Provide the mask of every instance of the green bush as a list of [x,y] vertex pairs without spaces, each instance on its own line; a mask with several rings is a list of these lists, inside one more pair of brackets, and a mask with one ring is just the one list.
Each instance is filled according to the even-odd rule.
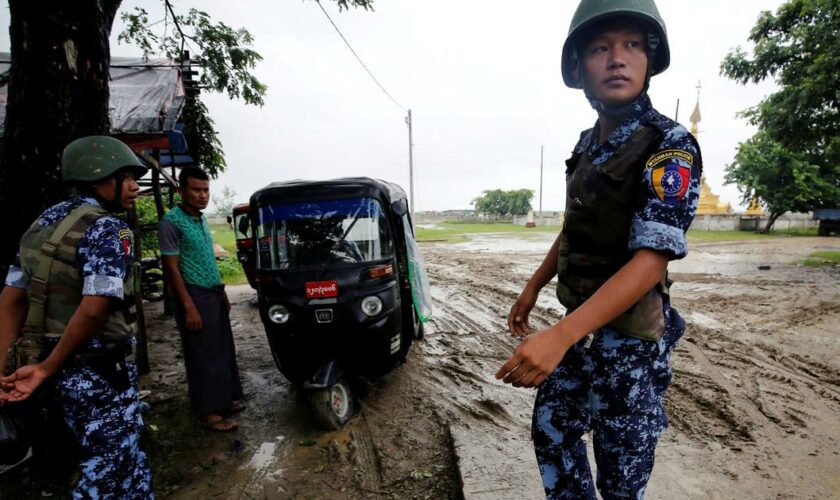
[[[153,196],[143,196],[136,200],[135,205],[139,224],[141,226],[153,224],[157,225],[157,213]],[[158,255],[160,253],[156,230],[152,229],[140,229],[141,246],[144,256]]]
[[218,268],[223,282],[227,285],[243,284],[247,282],[244,272],[241,265],[236,258],[235,254],[232,256],[225,256],[217,259]]

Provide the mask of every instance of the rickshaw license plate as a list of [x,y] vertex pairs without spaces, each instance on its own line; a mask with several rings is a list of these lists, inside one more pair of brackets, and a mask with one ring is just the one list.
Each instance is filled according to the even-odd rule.
[[306,299],[321,298],[336,297],[338,294],[337,282],[334,280],[327,281],[307,282],[305,283]]
[[333,309],[320,309],[315,311],[316,319],[318,323],[329,323],[333,321]]

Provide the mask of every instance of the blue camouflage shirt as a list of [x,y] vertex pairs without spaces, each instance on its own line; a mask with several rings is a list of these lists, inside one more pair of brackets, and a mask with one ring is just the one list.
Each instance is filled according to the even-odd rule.
[[594,167],[605,164],[641,125],[651,125],[661,130],[663,134],[662,141],[645,160],[645,169],[640,188],[644,193],[645,202],[633,216],[628,245],[631,252],[643,248],[659,251],[668,254],[671,259],[682,259],[687,253],[687,244],[685,234],[694,217],[699,199],[702,162],[699,149],[687,129],[678,123],[662,115],[654,109],[648,96],[644,95],[638,99],[633,110],[603,143],[599,143],[600,128],[598,122],[588,133],[584,133],[575,148],[575,153],[587,154]]
[[[83,286],[82,295],[104,296],[122,298],[124,294],[124,281],[130,268],[133,256],[133,234],[125,221],[114,215],[108,214],[98,219],[86,232],[79,242],[76,252],[76,266],[83,278]],[[61,221],[74,209],[84,204],[100,205],[94,198],[77,196],[53,206],[42,213],[37,222],[42,227],[50,226]],[[5,284],[15,288],[26,289],[31,279],[21,268],[19,254],[15,262],[9,269]]]

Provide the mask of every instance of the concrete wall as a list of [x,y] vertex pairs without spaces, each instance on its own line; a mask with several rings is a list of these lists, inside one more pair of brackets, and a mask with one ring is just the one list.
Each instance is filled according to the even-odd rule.
[[[763,229],[769,218],[765,216],[757,217],[738,214],[729,214],[725,215],[697,215],[689,229],[693,230],[702,231],[741,230],[754,231]],[[776,220],[773,226],[773,230],[783,230],[803,228],[816,228],[818,224],[811,218],[811,214],[785,214]]]
[[[538,226],[558,226],[562,225],[563,217],[564,215],[560,214],[555,216],[544,216],[540,218],[535,216],[533,218],[533,222]],[[513,219],[513,224],[523,226],[529,221],[529,216],[514,216]]]
[[[723,215],[697,215],[689,229],[700,231],[734,231],[738,230],[755,231],[763,229],[769,219],[765,216],[758,217],[739,214],[727,214]],[[465,216],[455,217],[436,214],[434,215],[422,215],[418,217],[417,223],[430,223],[451,220],[464,223],[511,223],[524,226],[529,220],[528,216],[503,217],[487,216]],[[813,220],[811,214],[789,214],[784,215],[777,219],[773,226],[773,230],[782,230],[806,228],[814,228],[818,227],[818,221]],[[553,216],[533,217],[534,222],[539,226],[561,226],[564,218],[562,213]]]

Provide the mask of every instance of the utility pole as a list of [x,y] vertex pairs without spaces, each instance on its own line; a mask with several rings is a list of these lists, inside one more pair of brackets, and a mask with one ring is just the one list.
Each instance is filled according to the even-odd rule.
[[676,109],[674,121],[677,122],[678,122],[679,110],[680,100],[678,97],[676,105]]
[[541,220],[542,216],[542,205],[543,183],[543,155],[544,147],[545,146],[541,145],[540,166],[540,187],[539,202],[538,221],[537,226]]
[[410,215],[413,222],[414,220],[414,197],[413,174],[413,151],[412,128],[412,114],[409,108],[408,114],[405,120],[408,127],[409,141],[409,166],[410,188],[409,198],[410,208]]

